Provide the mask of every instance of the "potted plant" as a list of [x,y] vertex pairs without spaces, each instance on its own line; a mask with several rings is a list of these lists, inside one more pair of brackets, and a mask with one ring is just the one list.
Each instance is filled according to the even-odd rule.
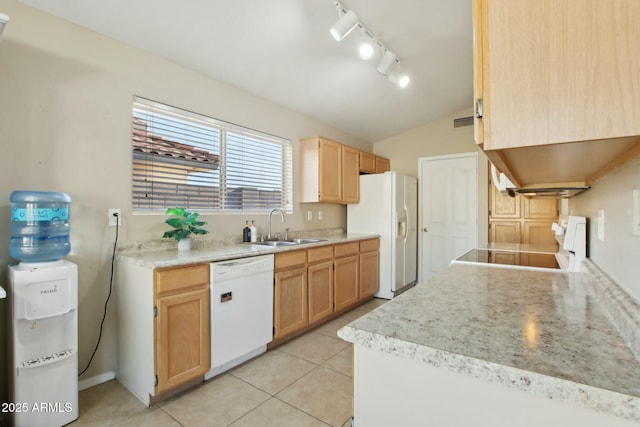
[[178,250],[188,250],[191,246],[191,241],[190,234],[196,234],[203,235],[209,232],[201,227],[208,223],[199,219],[200,214],[195,212],[191,212],[184,208],[178,207],[175,208],[168,208],[166,212],[167,215],[173,215],[173,217],[165,219],[165,223],[174,228],[173,230],[167,231],[163,234],[163,238],[174,238],[178,243]]

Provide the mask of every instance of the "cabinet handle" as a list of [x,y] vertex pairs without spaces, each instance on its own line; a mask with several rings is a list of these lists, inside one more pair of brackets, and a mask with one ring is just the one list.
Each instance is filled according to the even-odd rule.
[[479,119],[483,117],[483,99],[481,98],[475,100],[475,117]]
[[423,230],[423,232],[428,232],[428,228],[426,227],[424,227]]

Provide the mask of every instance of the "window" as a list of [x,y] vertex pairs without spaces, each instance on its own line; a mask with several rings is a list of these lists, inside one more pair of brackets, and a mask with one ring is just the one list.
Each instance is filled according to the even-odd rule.
[[272,208],[280,208],[292,212],[292,146],[290,141],[232,124],[144,99],[135,96],[132,115],[132,195],[134,211],[163,211],[170,207],[183,207],[200,211],[218,211],[231,212],[262,211]]

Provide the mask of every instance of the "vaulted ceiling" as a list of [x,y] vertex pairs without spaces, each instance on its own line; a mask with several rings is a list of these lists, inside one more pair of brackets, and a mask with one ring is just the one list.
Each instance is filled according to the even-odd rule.
[[358,57],[357,48],[364,35],[358,28],[339,43],[330,36],[329,29],[339,17],[334,0],[108,0],[22,0],[22,2],[97,32],[157,55],[244,90],[252,94],[301,113],[360,138],[374,142],[426,123],[472,104],[472,29],[470,0],[343,0],[343,7],[354,10],[362,24],[399,57],[401,69],[410,75],[411,84],[402,90],[376,71],[379,54],[367,62]]

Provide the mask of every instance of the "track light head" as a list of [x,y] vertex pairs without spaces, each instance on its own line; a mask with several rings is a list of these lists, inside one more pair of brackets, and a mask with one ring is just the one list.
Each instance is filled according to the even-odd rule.
[[367,60],[372,58],[374,51],[374,49],[371,43],[367,41],[363,41],[365,42],[362,42],[359,48],[359,54],[362,59]]
[[404,88],[408,86],[410,82],[410,78],[407,74],[394,70],[388,76],[389,80],[401,88]]
[[384,54],[379,62],[377,67],[377,71],[381,74],[386,76],[390,73],[391,68],[396,61],[397,57],[394,53],[388,50],[385,50]]
[[331,27],[330,32],[333,37],[336,41],[340,41],[346,37],[358,24],[358,18],[356,14],[351,9],[341,16],[333,27]]
[[9,17],[6,15],[0,13],[0,36],[1,36],[5,26],[8,22],[9,21]]

